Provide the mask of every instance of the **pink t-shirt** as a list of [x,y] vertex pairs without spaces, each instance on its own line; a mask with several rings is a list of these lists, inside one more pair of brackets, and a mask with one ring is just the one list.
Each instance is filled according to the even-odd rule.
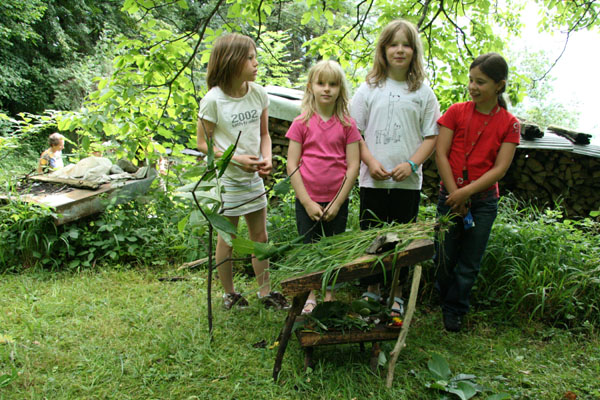
[[353,118],[347,117],[352,126],[345,126],[334,116],[325,123],[319,115],[315,113],[306,125],[299,116],[294,120],[286,135],[288,139],[298,142],[302,145],[301,164],[299,171],[302,177],[303,183],[311,199],[316,202],[329,202],[334,198],[342,184],[347,169],[346,156],[346,145],[362,140]]

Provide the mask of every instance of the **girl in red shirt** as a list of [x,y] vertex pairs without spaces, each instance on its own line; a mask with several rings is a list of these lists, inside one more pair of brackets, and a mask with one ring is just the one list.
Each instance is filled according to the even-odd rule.
[[468,88],[472,101],[452,105],[438,121],[439,134],[436,146],[436,162],[442,180],[438,205],[438,215],[452,215],[451,226],[442,239],[438,238],[436,245],[437,288],[441,298],[444,325],[446,330],[454,332],[461,330],[462,318],[468,311],[470,293],[479,271],[480,265],[497,212],[498,198],[498,180],[504,176],[510,165],[520,138],[520,126],[518,120],[508,112],[502,94],[505,90],[508,71],[508,64],[498,53],[487,53],[476,58],[470,66]]

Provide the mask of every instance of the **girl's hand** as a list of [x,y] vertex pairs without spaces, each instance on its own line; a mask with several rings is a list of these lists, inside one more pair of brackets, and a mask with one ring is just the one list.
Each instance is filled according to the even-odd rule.
[[409,177],[412,173],[411,165],[407,162],[403,162],[405,163],[398,164],[392,171],[391,175],[393,179],[394,180],[399,182],[404,180]]
[[466,209],[466,203],[469,199],[470,195],[466,187],[464,187],[456,190],[449,194],[445,202],[446,205],[450,206],[455,213],[459,213],[464,206]]
[[255,172],[259,170],[259,166],[261,163],[258,157],[249,155],[237,155],[233,157],[232,161],[234,161],[236,166],[237,166],[246,172]]
[[323,215],[323,209],[321,205],[311,200],[305,205],[303,205],[307,213],[311,220],[316,221],[318,221]]
[[339,211],[340,206],[335,204],[337,203],[330,203],[326,209],[325,214],[324,212],[323,220],[327,222],[332,221],[337,215]]
[[386,170],[385,169],[381,163],[375,159],[373,159],[373,160],[369,165],[368,163],[369,172],[372,178],[376,180],[386,180],[390,178],[391,174]]
[[259,163],[258,168],[259,166],[258,171],[259,175],[263,178],[267,177],[271,172],[273,167],[271,158],[265,158]]
[[455,214],[461,217],[465,217],[468,211],[466,204],[464,204],[455,209],[453,209],[454,214]]

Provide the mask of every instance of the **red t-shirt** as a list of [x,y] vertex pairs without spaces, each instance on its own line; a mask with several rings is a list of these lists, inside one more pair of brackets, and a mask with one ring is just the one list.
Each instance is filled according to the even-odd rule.
[[[456,182],[459,187],[464,186],[480,177],[494,166],[500,148],[503,143],[520,143],[520,125],[517,119],[505,109],[499,106],[487,115],[476,111],[473,101],[453,104],[438,121],[438,124],[448,128],[454,132],[451,147],[448,155],[448,159]],[[466,166],[468,180],[458,179],[464,177],[463,169]],[[466,143],[465,142],[465,133],[469,130]],[[490,189],[495,188],[497,193],[497,182]]]

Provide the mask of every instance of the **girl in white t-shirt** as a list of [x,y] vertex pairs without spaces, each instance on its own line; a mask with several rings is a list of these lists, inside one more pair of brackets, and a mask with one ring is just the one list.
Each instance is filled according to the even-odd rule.
[[[360,145],[361,158],[360,183],[360,225],[362,230],[376,226],[381,222],[407,223],[417,219],[422,181],[422,165],[434,150],[438,133],[437,119],[440,115],[439,107],[435,94],[424,82],[425,72],[423,65],[421,41],[416,27],[406,20],[394,20],[383,29],[378,39],[372,68],[352,99],[351,114],[364,137]],[[370,286],[364,296],[380,301],[379,284],[383,277],[364,282]],[[392,311],[398,314],[403,312],[401,294],[398,290],[394,295]]]
[[[207,69],[207,81],[209,90],[200,103],[197,131],[197,147],[202,152],[208,154],[208,139],[213,138],[215,157],[221,157],[226,149],[238,140],[235,153],[222,178],[223,190],[222,212],[236,227],[240,216],[244,216],[251,241],[267,243],[266,214],[267,202],[262,178],[268,175],[272,169],[272,158],[271,141],[268,130],[268,97],[264,89],[254,82],[257,75],[256,45],[251,38],[237,33],[231,33],[220,37],[214,42]],[[225,309],[229,309],[235,305],[243,307],[248,305],[246,299],[234,289],[231,258],[232,248],[219,234],[216,251],[216,260],[220,279],[225,291],[223,296]],[[269,260],[259,260],[253,257],[252,263],[259,287],[259,297],[266,307],[285,308],[289,306],[281,293],[271,291],[268,270]]]
[[[319,239],[322,235],[331,236],[345,231],[348,214],[348,196],[356,180],[360,161],[359,150],[360,134],[348,111],[349,97],[347,85],[343,70],[337,62],[330,60],[324,60],[319,62],[310,69],[302,105],[302,114],[294,120],[286,135],[289,140],[287,163],[287,171],[296,194],[296,221],[299,234],[304,236],[304,243],[309,243]],[[311,291],[303,309],[304,314],[311,312],[316,305],[316,292]],[[325,301],[332,300],[332,293],[327,291]]]

